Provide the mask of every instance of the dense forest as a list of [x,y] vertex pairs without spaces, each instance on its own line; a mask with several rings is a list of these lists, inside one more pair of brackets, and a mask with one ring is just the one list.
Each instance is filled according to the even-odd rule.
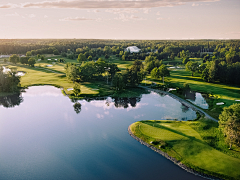
[[[51,54],[60,55],[69,59],[74,59],[79,61],[77,62],[88,62],[78,67],[78,72],[83,72],[78,74],[78,79],[90,80],[105,71],[106,69],[96,69],[90,67],[103,67],[111,66],[102,60],[95,62],[89,62],[93,60],[97,61],[99,58],[104,56],[106,61],[112,54],[125,61],[131,61],[140,60],[145,61],[145,73],[151,74],[156,77],[161,76],[160,69],[162,62],[172,60],[176,57],[183,59],[182,63],[186,65],[186,70],[192,71],[192,75],[197,72],[201,74],[202,79],[207,82],[213,82],[240,85],[240,40],[155,40],[104,40],[70,39],[63,39],[59,40],[55,39],[40,39],[36,40],[32,39],[28,40],[10,40],[6,39],[4,40],[0,40],[0,52],[3,56],[5,54],[12,55],[8,61],[15,63],[20,62],[34,67],[35,60],[29,58],[36,55],[38,59],[44,59],[44,54]],[[142,50],[138,53],[131,53],[125,50],[127,46],[136,46]],[[199,64],[195,62],[190,61],[190,58],[203,58],[203,63]],[[110,72],[110,79],[113,79],[115,72],[117,72],[116,67],[112,67],[114,72]],[[25,55],[28,56],[19,58],[11,54]],[[116,75],[116,79],[122,79],[122,75]],[[70,75],[69,71],[66,67],[67,75]],[[87,73],[93,74],[89,77]],[[150,72],[154,69],[153,73]],[[131,69],[129,69],[131,75]]]

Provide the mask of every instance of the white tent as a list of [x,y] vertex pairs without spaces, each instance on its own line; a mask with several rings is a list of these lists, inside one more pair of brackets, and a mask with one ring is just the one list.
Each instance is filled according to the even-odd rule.
[[126,48],[126,51],[129,51],[131,53],[137,53],[141,51],[142,50],[135,46],[130,46]]

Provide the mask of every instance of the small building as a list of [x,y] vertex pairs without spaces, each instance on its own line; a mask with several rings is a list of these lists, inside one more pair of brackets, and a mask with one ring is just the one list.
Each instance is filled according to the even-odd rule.
[[131,53],[138,53],[142,50],[135,46],[130,46],[128,47],[127,47],[125,51],[129,51]]

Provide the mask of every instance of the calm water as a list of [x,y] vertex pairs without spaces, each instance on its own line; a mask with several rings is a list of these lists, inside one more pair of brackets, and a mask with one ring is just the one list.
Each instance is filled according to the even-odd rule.
[[207,103],[205,98],[203,97],[201,93],[195,92],[191,92],[193,91],[186,93],[186,96],[187,100],[200,107],[204,109],[208,109],[209,107],[208,103]]
[[[69,98],[62,95],[60,89],[49,86],[44,86],[40,87],[31,87],[16,100],[16,97],[0,98],[0,179],[112,179],[117,179],[121,180],[126,179],[189,179],[202,179],[186,172],[163,157],[144,146],[135,140],[128,134],[127,129],[129,125],[138,120],[155,119],[188,119],[197,117],[194,111],[183,106],[177,101],[167,96],[161,96],[155,93],[145,94],[138,98],[116,100],[109,98],[105,100],[96,100],[88,102],[84,100],[78,102],[82,104],[80,113],[76,113],[73,106],[75,104]],[[16,104],[18,104],[14,107],[10,107]]]

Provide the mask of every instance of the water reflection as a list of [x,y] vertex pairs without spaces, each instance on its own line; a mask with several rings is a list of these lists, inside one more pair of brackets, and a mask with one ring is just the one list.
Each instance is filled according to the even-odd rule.
[[186,113],[189,109],[189,107],[184,104],[181,103],[181,108],[183,113]]
[[[191,108],[187,112],[183,112],[181,103],[166,95],[162,97],[158,93],[143,94],[134,98],[100,98],[88,100],[75,100],[71,101],[68,97],[62,95],[61,90],[54,87],[46,86],[40,86],[36,87],[31,87],[22,94],[24,101],[18,108],[0,108],[1,119],[0,152],[0,179],[38,179],[112,179],[116,180],[149,179],[157,179],[161,173],[162,179],[173,179],[184,180],[197,178],[176,166],[171,162],[136,141],[128,134],[127,129],[130,124],[139,120],[180,119],[192,119],[196,118],[196,114]],[[8,100],[8,104],[13,104],[12,100]]]
[[186,91],[185,94],[186,99],[196,105],[204,109],[208,109],[209,106],[207,102],[206,101],[207,96],[203,97],[204,96],[200,93],[192,91]]
[[78,115],[81,111],[81,104],[77,102],[73,105],[74,108],[74,110]]
[[114,105],[117,109],[118,108],[124,107],[122,108],[128,108],[130,104],[131,107],[136,107],[137,102],[140,102],[141,101],[141,97],[137,97],[135,98],[115,98],[113,99]]
[[2,105],[4,107],[8,108],[12,108],[12,107],[20,105],[21,102],[22,104],[23,100],[23,96],[22,98],[21,93],[17,93],[17,94],[6,96],[0,97],[0,106]]

